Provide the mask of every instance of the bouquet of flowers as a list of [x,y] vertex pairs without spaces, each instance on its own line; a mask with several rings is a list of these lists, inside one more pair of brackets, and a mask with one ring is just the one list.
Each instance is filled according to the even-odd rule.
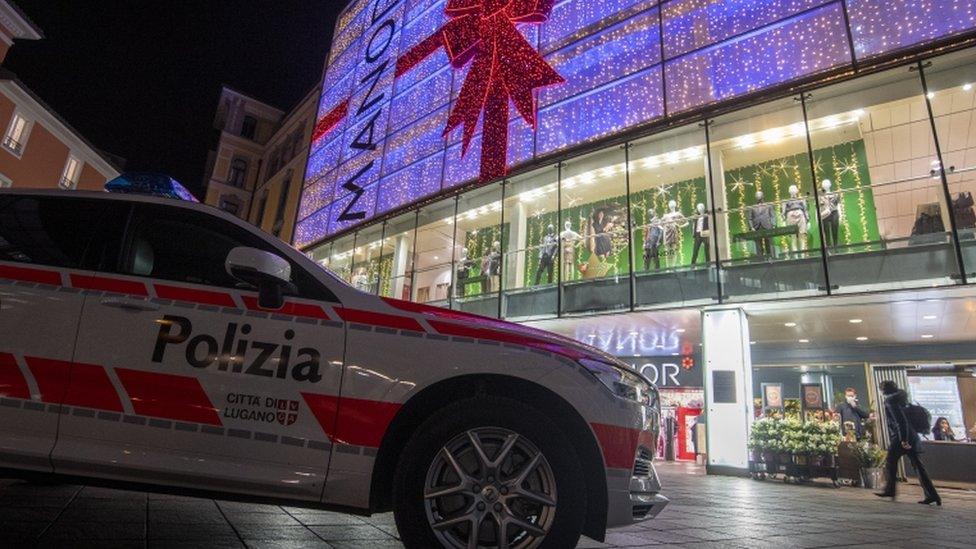
[[887,451],[882,448],[878,445],[867,441],[863,441],[858,443],[855,448],[855,454],[861,469],[866,469],[879,468],[883,467],[887,456]]

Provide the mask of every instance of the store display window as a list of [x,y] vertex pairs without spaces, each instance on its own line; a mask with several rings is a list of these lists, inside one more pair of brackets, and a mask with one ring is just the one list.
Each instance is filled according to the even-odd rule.
[[970,281],[976,278],[976,51],[966,50],[932,60],[932,65],[925,72],[941,152],[948,184],[951,201],[949,213],[953,218],[957,231],[964,269]]
[[410,301],[414,267],[414,258],[413,254],[416,223],[417,217],[416,212],[409,212],[386,222],[384,229],[379,266],[378,281],[378,294],[382,296],[406,300]]
[[452,304],[455,309],[497,318],[499,314],[499,297],[504,256],[502,246],[507,242],[509,224],[506,220],[503,226],[502,203],[503,184],[497,183],[480,188],[460,196],[457,205],[456,223],[453,228],[454,241],[453,254],[456,283]]
[[383,224],[381,223],[362,230],[357,233],[356,244],[352,257],[351,268],[349,282],[356,289],[366,293],[374,294],[378,292],[379,277],[381,272],[389,269],[389,265],[385,263],[381,253],[382,243]]
[[429,303],[441,306],[448,306],[449,296],[453,282],[452,265],[452,250],[454,246],[454,219],[457,200],[453,197],[420,209],[417,218],[417,226],[415,239],[414,272],[411,286],[412,300],[419,303]]
[[629,214],[627,207],[627,182],[626,153],[623,147],[612,148],[563,163],[560,195],[563,226],[560,233],[562,286],[561,306],[564,314],[630,308],[630,238],[628,234]]
[[811,141],[815,150],[816,177],[831,283],[839,293],[953,284],[958,271],[938,157],[924,94],[918,72],[902,68],[812,92],[807,103]]
[[353,250],[355,245],[355,234],[353,233],[338,239],[332,243],[327,262],[327,267],[338,277],[348,283],[351,279],[352,271]]
[[635,297],[637,306],[652,306],[660,304],[673,304],[677,296],[683,305],[708,303],[718,300],[714,258],[714,221],[711,196],[707,181],[707,159],[704,128],[691,126],[662,134],[633,144],[630,149],[628,162],[633,250],[632,258],[635,274]]
[[560,277],[559,244],[560,223],[558,193],[559,169],[554,166],[510,179],[505,184],[504,215],[509,232],[505,241],[504,274],[501,281],[503,290],[503,315],[508,318],[526,319],[557,315],[557,290]]
[[802,109],[798,101],[789,98],[717,118],[710,132],[711,164],[716,193],[719,198],[717,222],[720,260],[723,270],[723,292],[728,300],[809,296],[825,293],[826,289],[806,132]]

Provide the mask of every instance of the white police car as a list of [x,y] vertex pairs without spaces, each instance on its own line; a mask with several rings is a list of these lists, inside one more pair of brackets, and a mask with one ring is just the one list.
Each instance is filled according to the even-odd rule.
[[614,358],[571,340],[505,322],[364,294],[341,282],[295,250],[216,209],[186,201],[131,194],[0,190],[0,468],[84,478],[84,482],[140,486],[250,501],[270,500],[363,513],[393,510],[404,543],[411,547],[570,547],[582,533],[600,541],[608,528],[652,517],[666,505],[651,460],[656,451],[659,411],[655,387]]

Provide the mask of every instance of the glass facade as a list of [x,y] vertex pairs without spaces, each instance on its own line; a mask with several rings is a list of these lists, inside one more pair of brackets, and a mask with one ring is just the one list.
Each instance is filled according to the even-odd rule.
[[367,226],[308,252],[313,258],[365,291],[502,318],[528,320],[628,310],[655,309],[957,285],[976,277],[976,49],[970,49],[833,84],[605,148],[454,195],[386,221]]

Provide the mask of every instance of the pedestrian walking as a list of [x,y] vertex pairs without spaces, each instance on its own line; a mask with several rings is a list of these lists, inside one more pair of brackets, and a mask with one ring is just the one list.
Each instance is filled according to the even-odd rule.
[[885,398],[884,406],[889,442],[886,466],[886,475],[887,483],[884,491],[875,495],[895,499],[897,483],[897,467],[901,457],[907,455],[917,473],[919,481],[924,491],[925,499],[917,503],[928,505],[934,503],[941,506],[942,502],[919,457],[920,443],[919,435],[912,427],[905,412],[909,404],[907,393],[899,388],[894,381],[887,380],[881,383],[881,390]]

